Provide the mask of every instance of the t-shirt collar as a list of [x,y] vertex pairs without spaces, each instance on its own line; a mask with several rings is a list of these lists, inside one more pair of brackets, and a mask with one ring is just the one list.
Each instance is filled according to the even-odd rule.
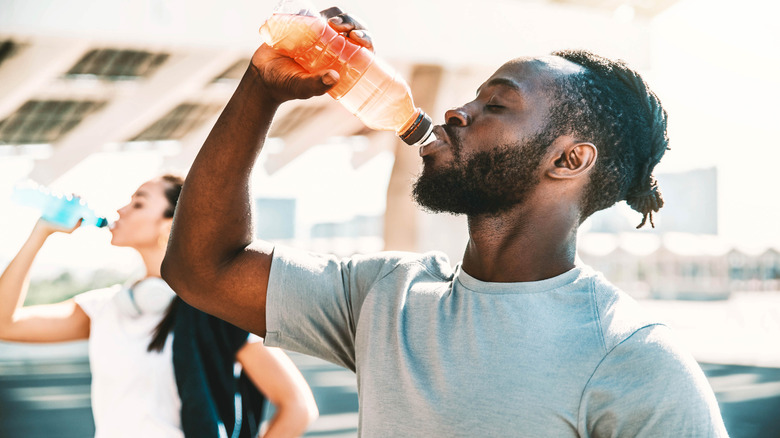
[[459,263],[455,271],[455,280],[459,282],[463,287],[476,292],[485,293],[538,293],[556,289],[571,283],[575,281],[583,272],[583,267],[577,266],[557,276],[543,280],[526,282],[487,282],[476,279],[464,271]]

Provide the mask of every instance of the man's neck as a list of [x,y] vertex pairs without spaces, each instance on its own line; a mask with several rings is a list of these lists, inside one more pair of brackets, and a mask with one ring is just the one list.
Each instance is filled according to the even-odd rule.
[[463,259],[463,269],[470,275],[482,281],[499,282],[517,282],[536,281],[554,277],[573,268],[576,255],[576,240],[579,221],[577,212],[562,203],[549,205],[547,209],[535,209],[521,206],[501,215],[488,217],[482,216],[468,218],[470,238]]

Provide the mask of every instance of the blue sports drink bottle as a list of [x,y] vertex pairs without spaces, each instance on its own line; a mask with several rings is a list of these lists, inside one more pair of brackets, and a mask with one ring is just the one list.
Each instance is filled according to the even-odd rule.
[[82,198],[54,192],[45,187],[35,184],[25,184],[14,187],[11,199],[20,205],[35,208],[40,211],[43,219],[54,224],[67,228],[75,226],[79,219],[82,219],[82,226],[86,224],[98,227],[104,227],[108,225],[108,221],[105,217],[99,216]]

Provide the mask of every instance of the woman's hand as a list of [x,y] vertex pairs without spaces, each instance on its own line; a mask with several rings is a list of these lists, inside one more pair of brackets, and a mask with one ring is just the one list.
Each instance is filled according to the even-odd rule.
[[266,347],[260,342],[247,342],[237,354],[236,358],[241,364],[248,378],[265,396],[275,408],[275,414],[269,420],[267,424],[267,430],[262,434],[263,438],[282,437],[297,437],[302,435],[319,414],[315,399],[307,382],[294,363],[283,350],[273,347]]
[[46,220],[42,218],[39,218],[33,229],[33,233],[38,233],[47,237],[57,232],[65,233],[66,234],[70,234],[81,225],[83,219],[79,219],[75,226],[71,227],[64,227],[53,223]]

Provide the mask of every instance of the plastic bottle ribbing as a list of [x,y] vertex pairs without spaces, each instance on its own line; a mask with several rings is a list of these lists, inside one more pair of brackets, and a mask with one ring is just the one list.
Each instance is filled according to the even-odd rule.
[[[292,58],[308,71],[313,72],[331,69],[339,72],[340,80],[328,93],[371,129],[395,131],[406,143],[413,145],[424,143],[431,133],[432,121],[421,109],[415,107],[409,87],[400,75],[369,50],[350,41],[338,33],[321,17],[297,6],[302,3],[298,0],[283,2],[275,13],[261,27],[260,32],[266,42],[275,49]],[[297,13],[286,13],[292,9]]]

